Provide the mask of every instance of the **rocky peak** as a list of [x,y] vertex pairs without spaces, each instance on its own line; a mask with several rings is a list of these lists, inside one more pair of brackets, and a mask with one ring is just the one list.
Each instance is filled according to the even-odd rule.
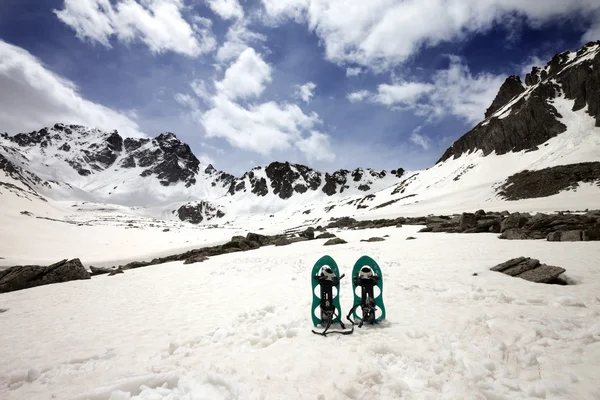
[[508,103],[511,99],[525,91],[525,88],[519,76],[512,75],[508,77],[500,88],[498,93],[492,103],[490,107],[485,111],[485,117],[487,118],[494,113],[504,105]]
[[573,112],[587,107],[587,113],[596,119],[596,126],[600,126],[600,42],[590,42],[575,52],[565,52],[555,55],[544,68],[534,67],[525,79],[527,87],[523,88],[517,77],[509,77],[502,86],[496,98],[486,113],[487,118],[452,144],[437,162],[439,163],[451,158],[458,158],[465,153],[481,150],[485,156],[493,153],[500,155],[513,151],[534,150],[541,144],[565,131],[567,127],[560,121],[561,116],[551,101],[558,95],[574,101]]

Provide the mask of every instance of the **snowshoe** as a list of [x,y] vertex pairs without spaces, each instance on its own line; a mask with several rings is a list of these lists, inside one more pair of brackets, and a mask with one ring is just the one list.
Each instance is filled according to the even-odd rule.
[[[362,256],[354,265],[352,273],[352,281],[354,297],[354,303],[348,317],[353,314],[354,318],[359,321],[358,327],[362,327],[363,323],[373,324],[377,324],[386,318],[386,313],[383,298],[383,276],[380,268],[376,262],[371,258],[367,256]],[[356,312],[359,307],[361,310],[361,316]]]
[[328,333],[333,333],[348,334],[353,331],[328,331],[331,325],[338,322],[343,330],[345,326],[341,320],[341,308],[339,298],[340,281],[345,275],[340,276],[338,266],[331,256],[325,255],[316,262],[311,272],[312,294],[312,299],[311,315],[314,326],[320,325],[325,328],[323,332],[311,331],[324,336]]

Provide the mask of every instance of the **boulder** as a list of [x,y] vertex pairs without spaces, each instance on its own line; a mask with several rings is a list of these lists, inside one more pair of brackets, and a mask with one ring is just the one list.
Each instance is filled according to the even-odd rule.
[[90,276],[94,276],[103,274],[107,274],[113,271],[113,269],[109,268],[102,268],[98,267],[90,266]]
[[517,277],[530,281],[538,283],[550,283],[559,277],[566,270],[563,268],[554,266],[550,266],[545,264],[541,264],[539,260],[526,257],[519,257],[507,261],[491,268],[492,271],[500,272],[510,276]]
[[511,228],[506,230],[499,236],[500,239],[517,240],[523,240],[530,239],[526,232],[522,231],[521,229],[515,228]]
[[333,234],[328,232],[325,232],[316,236],[316,239],[324,239],[333,238],[337,236]]
[[381,237],[371,237],[371,238],[364,240],[366,239],[361,239],[361,242],[376,242],[385,241],[385,239]]
[[324,246],[335,245],[339,244],[343,244],[348,243],[344,240],[336,237],[337,238],[333,238],[324,243]]
[[509,214],[503,219],[501,223],[501,227],[500,231],[503,232],[509,229],[518,229],[524,226],[528,219],[523,215],[519,213],[512,213],[514,214]]
[[315,238],[315,229],[312,227],[308,227],[307,229],[300,233],[300,236],[308,239],[311,240]]
[[407,240],[415,240],[416,238],[417,237],[410,236],[405,239]]
[[107,275],[109,276],[113,276],[119,274],[123,274],[124,272],[123,270],[119,268],[120,269],[116,269],[112,271]]
[[0,293],[24,289],[38,286],[75,280],[91,279],[91,275],[84,267],[79,259],[76,258],[71,260],[65,259],[49,266],[28,265],[11,267],[7,269],[0,271]]
[[193,256],[185,260],[183,264],[191,264],[205,261],[209,259],[209,258],[205,256],[200,254],[200,255]]
[[465,230],[473,227],[477,225],[477,218],[475,214],[469,213],[463,213],[460,218],[459,225],[461,230]]
[[283,246],[288,245],[292,243],[288,238],[283,237],[275,241],[275,246]]
[[268,236],[254,233],[248,233],[246,237],[246,241],[251,241],[259,243],[260,245],[264,245],[268,244],[270,240]]
[[565,242],[568,241],[583,241],[587,240],[585,231],[577,230],[572,230],[570,231],[556,231],[549,233],[547,237],[547,241]]

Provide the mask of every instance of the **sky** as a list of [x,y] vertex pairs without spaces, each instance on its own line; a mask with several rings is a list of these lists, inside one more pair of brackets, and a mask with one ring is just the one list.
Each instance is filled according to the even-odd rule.
[[544,66],[555,53],[576,50],[588,41],[600,40],[600,0],[581,0],[257,0],[0,0],[0,132],[31,132],[61,121],[117,131],[124,137],[154,136],[171,131],[192,148],[202,163],[238,175],[258,165],[266,165],[274,161],[301,163],[325,172],[362,167],[391,170],[400,167],[409,170],[429,168],[439,159],[445,149],[480,121],[508,75],[519,75],[522,81],[533,65]]

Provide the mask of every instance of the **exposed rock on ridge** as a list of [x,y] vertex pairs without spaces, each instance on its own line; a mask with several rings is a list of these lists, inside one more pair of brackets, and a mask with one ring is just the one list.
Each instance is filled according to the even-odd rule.
[[486,119],[456,141],[444,153],[437,163],[453,158],[457,158],[465,153],[480,150],[487,156],[493,152],[499,155],[513,151],[532,150],[545,141],[560,134],[566,130],[566,126],[559,120],[561,116],[551,102],[559,93],[563,93],[566,99],[574,100],[573,112],[588,106],[587,113],[596,119],[596,126],[600,126],[600,42],[590,42],[575,53],[559,53],[542,69],[534,67],[525,79],[527,88],[520,90],[520,79],[509,77],[486,113]]

